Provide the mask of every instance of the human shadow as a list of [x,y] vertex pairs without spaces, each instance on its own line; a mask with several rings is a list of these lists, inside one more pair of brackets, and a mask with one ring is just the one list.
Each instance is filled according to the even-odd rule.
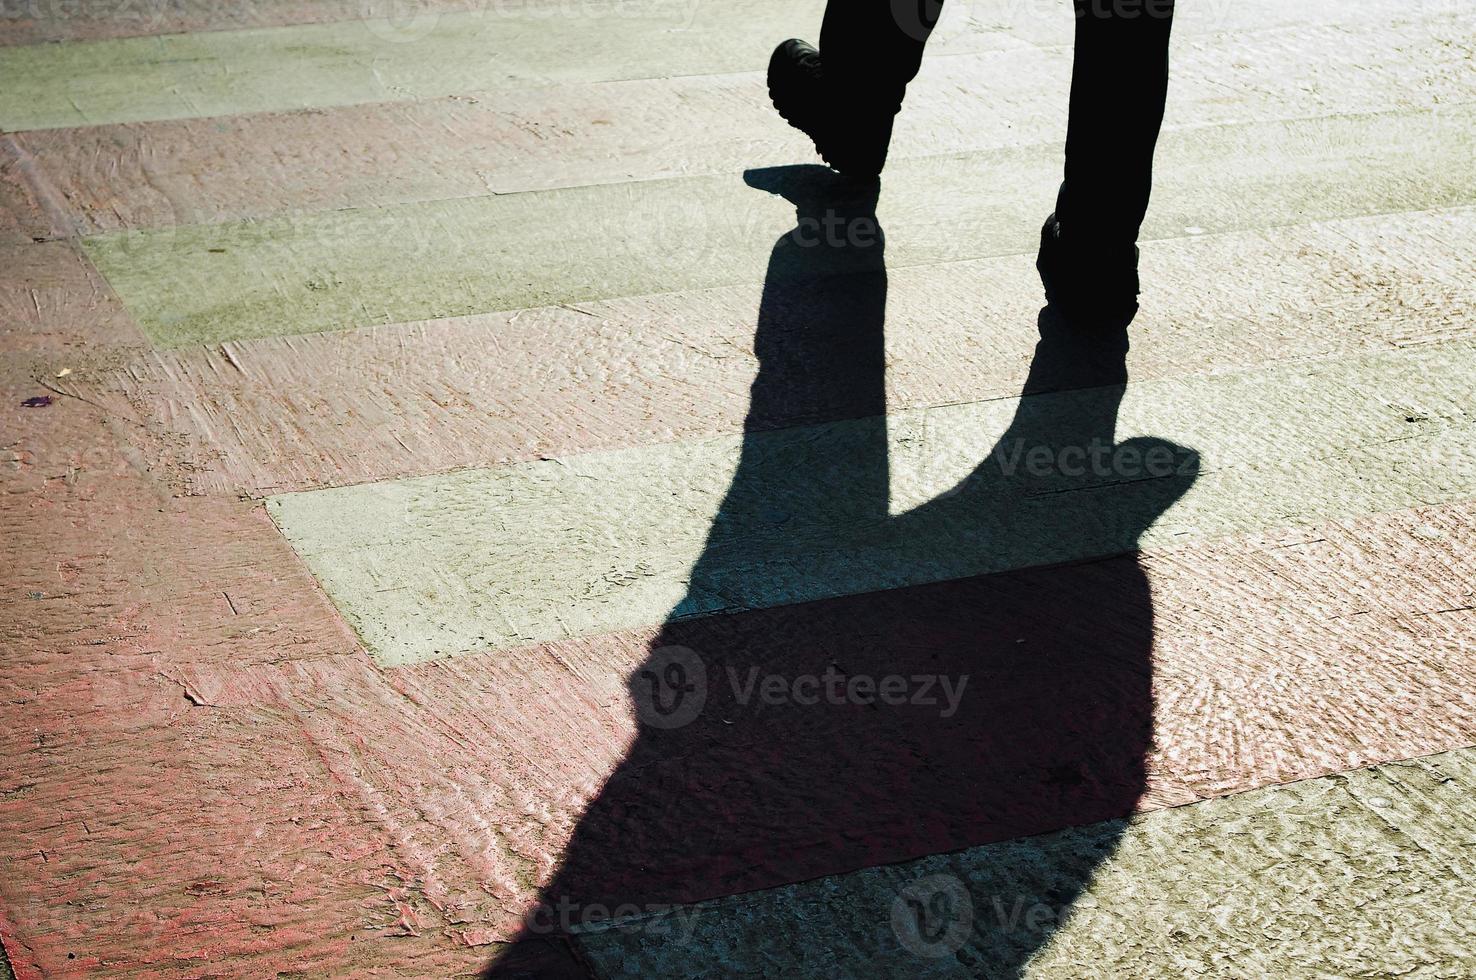
[[[1043,310],[1034,360],[1018,404],[996,403],[1003,433],[968,476],[921,506],[893,515],[883,337],[888,285],[874,185],[850,183],[816,166],[750,171],[750,185],[782,195],[796,206],[797,222],[773,247],[754,340],[758,367],[737,468],[680,603],[627,683],[641,723],[634,745],[583,816],[521,939],[484,971],[484,977],[583,975],[568,933],[612,915],[620,917],[1127,816],[1140,804],[1152,729],[1153,600],[1135,554],[1139,537],[1196,479],[1196,454],[1157,439],[1114,440],[1126,379],[1127,331],[1068,324]],[[974,976],[1014,977],[1050,933],[978,915],[964,934],[949,933],[954,908],[922,896],[914,923],[897,926],[891,905],[843,914],[875,921],[875,929],[847,940],[894,964],[909,951],[957,957]],[[1045,901],[1065,912],[1110,849],[1042,853],[1029,884],[962,883],[975,907]],[[994,426],[988,404],[906,416],[945,449]],[[682,976],[726,975],[740,956],[689,937],[666,963],[682,962]]]

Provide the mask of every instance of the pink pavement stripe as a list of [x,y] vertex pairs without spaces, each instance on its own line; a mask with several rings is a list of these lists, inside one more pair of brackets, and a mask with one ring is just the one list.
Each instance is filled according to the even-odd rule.
[[[267,495],[733,432],[743,425],[756,365],[752,345],[761,287],[741,286],[153,353],[124,366],[76,372],[58,385],[133,422],[126,432],[161,477],[183,492]],[[1312,226],[1153,243],[1144,253],[1145,309],[1134,326],[1128,369],[1133,380],[1263,366],[1287,359],[1335,357],[1462,336],[1476,320],[1476,292],[1459,257],[1476,249],[1476,226],[1468,209],[1350,219]],[[889,277],[887,340],[890,411],[1018,395],[1028,370],[1040,301],[1032,257],[1019,256],[892,271]],[[778,428],[865,414],[867,406],[793,398],[751,425]],[[1235,266],[1260,284],[1258,305],[1246,307],[1236,282],[1205,282],[1194,270]]]
[[[0,352],[45,351],[54,356],[49,375],[68,367],[75,372],[116,370],[121,364],[144,355],[149,344],[108,283],[99,274],[74,241],[27,242],[23,244],[0,243]],[[59,389],[63,379],[54,379],[50,383]]]
[[36,242],[42,239],[68,234],[74,225],[74,218],[63,212],[58,221],[51,218],[35,190],[39,178],[33,158],[12,136],[0,136],[0,247]]
[[6,666],[0,676],[0,855],[0,933],[18,976],[197,975],[227,962],[237,975],[372,975],[408,958],[430,974],[450,976],[473,955],[420,926],[426,909],[393,841],[346,800],[298,719],[280,704],[218,711],[189,700],[180,665],[216,664],[229,672],[299,659],[361,657],[356,642],[259,506],[237,500],[174,497],[115,437],[102,410],[61,394],[48,406],[22,410],[20,400],[47,390],[36,383],[77,358],[106,359],[108,343],[138,342],[91,288],[67,242],[24,247],[24,280],[37,288],[37,306],[0,338],[0,395],[6,408],[3,464],[6,507],[0,510],[0,620]]

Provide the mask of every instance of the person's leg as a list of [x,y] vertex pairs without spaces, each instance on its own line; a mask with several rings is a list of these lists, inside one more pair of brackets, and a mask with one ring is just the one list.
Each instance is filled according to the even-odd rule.
[[819,47],[828,79],[837,99],[862,111],[895,114],[900,108],[906,87],[919,71],[925,43],[941,12],[942,0],[828,0],[822,27]]
[[1164,113],[1168,73],[1168,52],[1174,0],[1075,0],[1077,21],[1064,180],[1056,209],[1063,239],[1118,249],[1135,243],[1149,200],[1154,149]]

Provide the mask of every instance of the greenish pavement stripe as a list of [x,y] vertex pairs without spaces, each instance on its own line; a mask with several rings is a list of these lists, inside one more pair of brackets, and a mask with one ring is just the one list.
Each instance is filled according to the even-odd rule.
[[1133,977],[1468,977],[1476,974],[1476,918],[1469,913],[1476,880],[1476,749],[1459,751],[1260,790],[1120,821],[1083,827],[585,927],[576,940],[600,977],[777,978],[808,976],[954,978],[1022,976],[1030,978]]
[[[83,240],[87,252],[152,339],[164,347],[255,337],[296,334],[762,280],[775,239],[793,228],[794,207],[778,196],[746,186],[737,174],[586,187],[276,217],[257,221],[112,233]],[[1166,134],[1159,153],[1156,199],[1144,232],[1147,238],[1269,227],[1321,219],[1456,206],[1476,201],[1476,107],[1463,104],[1434,112],[1412,111],[1207,128]],[[1037,145],[903,161],[888,171],[877,214],[887,233],[888,264],[899,267],[1031,251],[1042,215],[1051,207],[1059,171],[1059,147]]]
[[1127,552],[1166,549],[1196,540],[1469,499],[1476,494],[1476,428],[1468,396],[1476,377],[1476,346],[1467,340],[1433,346],[1235,374],[1202,376],[951,406],[739,437],[724,437],[272,497],[267,509],[379,662],[388,665],[658,623],[667,619],[781,605]]

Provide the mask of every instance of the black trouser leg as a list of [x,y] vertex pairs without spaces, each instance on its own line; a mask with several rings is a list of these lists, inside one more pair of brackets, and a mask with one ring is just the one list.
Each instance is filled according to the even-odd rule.
[[1174,0],[1076,0],[1076,35],[1064,182],[1056,205],[1063,240],[1117,246],[1135,242],[1147,208],[1151,188],[1153,152],[1162,122],[1167,88],[1169,43]]
[[828,0],[819,43],[825,74],[839,98],[866,112],[882,107],[891,115],[899,109],[907,85],[916,75],[920,66],[925,43],[941,12],[942,0]]

